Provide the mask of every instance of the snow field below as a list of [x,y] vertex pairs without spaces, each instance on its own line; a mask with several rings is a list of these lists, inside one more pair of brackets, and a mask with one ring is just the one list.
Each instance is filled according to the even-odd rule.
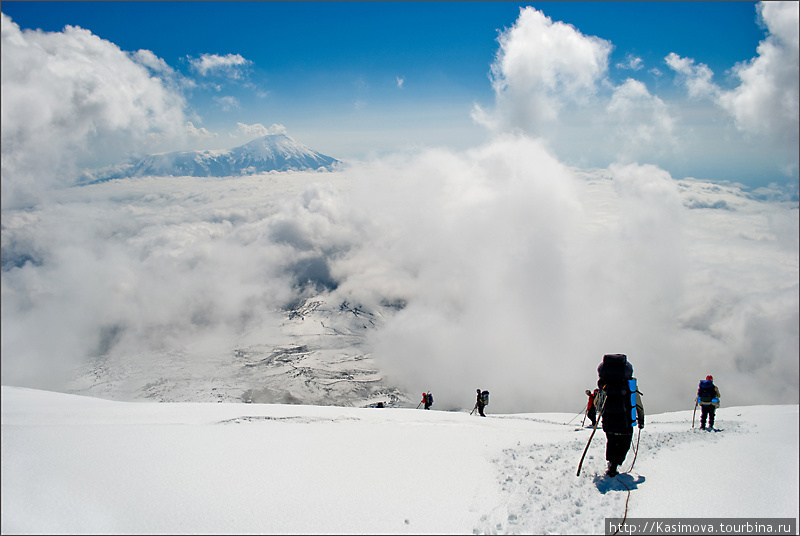
[[[798,406],[722,407],[716,415],[720,433],[691,430],[691,410],[648,416],[633,471],[613,479],[605,478],[605,436],[597,430],[578,478],[577,464],[591,432],[561,413],[475,416],[462,412],[262,404],[117,402],[3,386],[2,391],[2,533],[457,533],[602,533],[604,517],[623,517],[630,487],[627,517],[798,517]],[[620,470],[627,471],[633,460],[633,449]],[[705,489],[710,480],[715,491]]]

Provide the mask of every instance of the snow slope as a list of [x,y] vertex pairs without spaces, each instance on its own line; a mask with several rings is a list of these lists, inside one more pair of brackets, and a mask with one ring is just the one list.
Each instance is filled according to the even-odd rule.
[[[581,417],[562,413],[494,415],[489,409],[486,419],[459,412],[319,406],[224,403],[134,403],[2,386],[2,533],[602,533],[604,517],[623,517],[630,487],[627,517],[798,517],[798,405],[720,408],[717,419],[718,433],[691,429],[691,410],[649,416],[633,471],[616,479],[603,478],[605,437],[599,430],[595,435],[579,478],[575,476],[578,461],[591,431],[579,426]],[[622,469],[629,470],[632,451]]]

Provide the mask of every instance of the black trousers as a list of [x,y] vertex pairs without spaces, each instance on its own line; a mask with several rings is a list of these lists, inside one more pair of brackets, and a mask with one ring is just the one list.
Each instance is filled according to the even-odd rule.
[[706,424],[706,420],[708,419],[708,423],[711,428],[714,424],[715,414],[715,406],[711,405],[701,405],[701,427],[705,428]]
[[633,432],[631,428],[630,433],[624,433],[622,434],[606,432],[607,445],[606,446],[606,460],[617,465],[621,465],[624,461],[631,444]]
[[484,409],[484,404],[479,404],[477,405],[480,416],[484,416],[485,418]]
[[591,422],[592,426],[594,426],[596,421],[596,408],[592,405],[588,410],[587,415],[589,419]]

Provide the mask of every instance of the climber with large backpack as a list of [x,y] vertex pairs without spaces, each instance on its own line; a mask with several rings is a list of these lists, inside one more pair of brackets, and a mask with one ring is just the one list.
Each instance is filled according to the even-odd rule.
[[430,408],[433,404],[433,398],[432,393],[428,392],[427,394],[423,393],[424,401],[424,409],[429,410]]
[[608,463],[607,476],[616,476],[618,472],[617,468],[623,463],[631,444],[634,426],[638,425],[640,429],[644,428],[644,410],[636,380],[633,376],[633,368],[624,354],[606,354],[597,370],[599,379],[597,384],[600,391],[595,398],[598,417],[602,419],[602,427],[607,439],[606,458]]
[[713,384],[713,376],[708,375],[705,380],[700,380],[697,395],[697,402],[701,407],[701,422],[700,429],[706,429],[706,422],[708,419],[709,429],[713,429],[716,409],[720,404],[719,400],[720,396],[719,388]]
[[475,406],[470,413],[471,415],[477,407],[480,416],[485,417],[484,410],[485,406],[489,404],[489,391],[485,390],[477,389],[477,397]]

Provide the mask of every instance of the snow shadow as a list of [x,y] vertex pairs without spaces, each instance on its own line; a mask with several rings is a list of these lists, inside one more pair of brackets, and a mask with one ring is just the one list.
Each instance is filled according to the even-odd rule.
[[645,481],[645,477],[637,474],[636,478],[629,474],[619,474],[612,478],[603,475],[599,475],[594,478],[594,484],[603,495],[610,491],[632,491],[639,488],[637,486]]

